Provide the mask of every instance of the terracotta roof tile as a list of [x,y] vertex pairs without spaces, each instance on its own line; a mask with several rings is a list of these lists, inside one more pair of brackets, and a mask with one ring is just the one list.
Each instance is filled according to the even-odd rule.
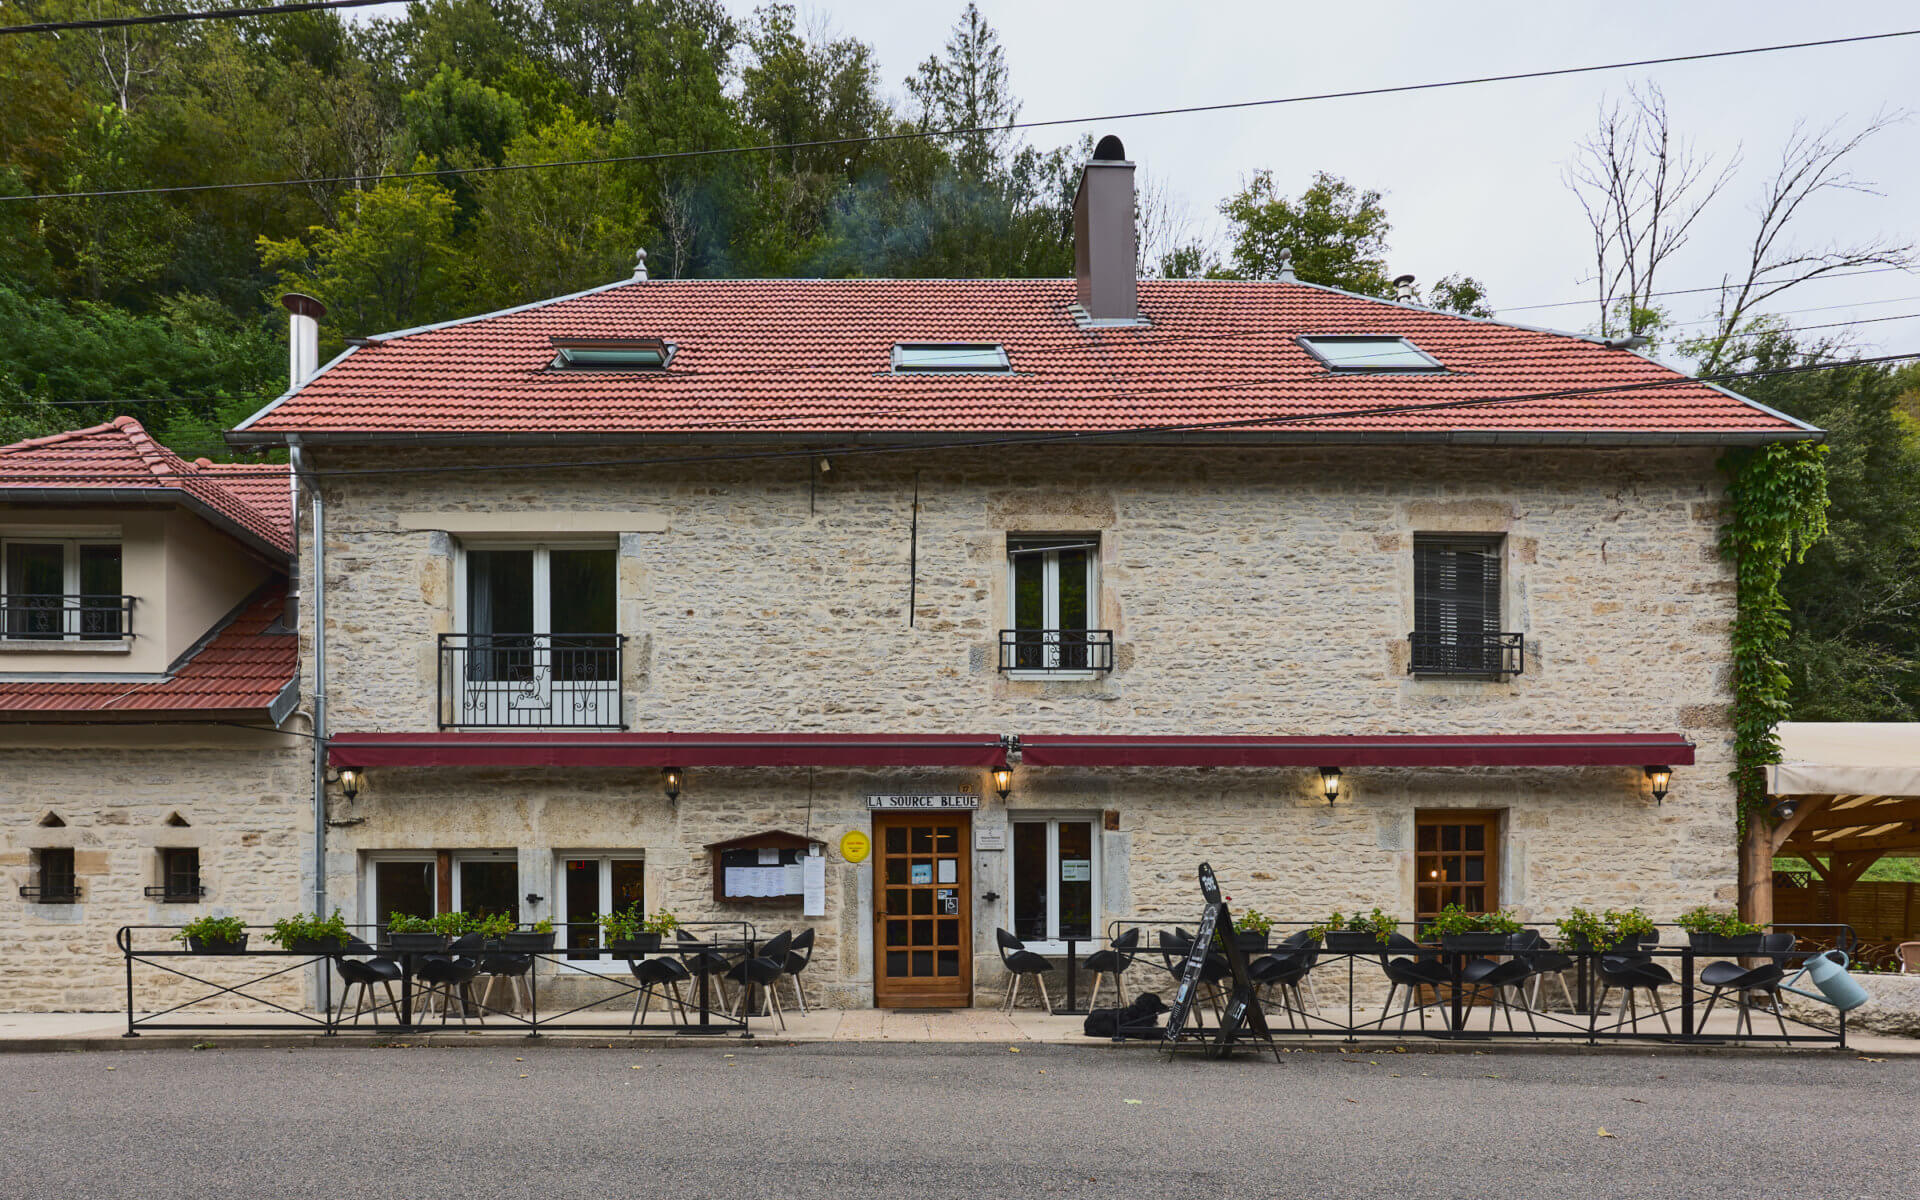
[[0,491],[16,489],[103,489],[176,491],[281,550],[292,550],[288,467],[268,464],[214,464],[202,459],[191,464],[154,440],[137,420],[123,415],[108,423],[0,447]]
[[297,673],[298,638],[289,632],[270,632],[283,613],[286,589],[282,582],[264,587],[242,611],[164,681],[145,683],[119,682],[0,682],[0,713],[13,720],[28,712],[70,716],[83,713],[194,712],[232,712],[266,710]]
[[[1149,328],[1084,330],[1071,317],[1072,280],[707,280],[637,282],[388,338],[352,353],[245,427],[255,433],[676,433],[778,431],[1071,431],[1311,417],[1313,433],[1562,431],[1795,434],[1804,427],[1638,355],[1583,338],[1476,320],[1288,281],[1142,281],[1139,300]],[[1403,335],[1445,365],[1445,374],[1331,373],[1294,340],[1317,333]],[[548,371],[554,336],[661,337],[678,348],[668,370],[653,372]],[[1005,344],[1013,373],[892,375],[888,352],[899,341],[983,341]],[[1367,415],[1379,408],[1638,384],[1678,385],[1610,394],[1551,397],[1425,412]]]

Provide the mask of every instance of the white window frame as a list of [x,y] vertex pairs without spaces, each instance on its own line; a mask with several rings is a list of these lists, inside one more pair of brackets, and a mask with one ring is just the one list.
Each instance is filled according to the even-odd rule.
[[[1077,953],[1083,956],[1095,948],[1092,943],[1104,939],[1102,920],[1102,813],[1012,811],[1007,814],[1006,893],[1008,900],[1007,921],[1013,923],[1013,898],[1015,894],[1014,824],[1045,822],[1047,826],[1047,869],[1049,883],[1057,879],[1059,870],[1059,827],[1062,822],[1086,823],[1090,826],[1091,894],[1088,939],[1076,939]],[[1046,938],[1038,941],[1026,940],[1027,948],[1043,954],[1065,954],[1065,939],[1059,937],[1059,888],[1049,885],[1047,892]]]
[[[534,638],[535,650],[550,646],[553,633],[582,633],[577,630],[554,631],[551,626],[551,552],[556,551],[585,550],[612,551],[615,556],[614,582],[616,615],[619,610],[619,544],[604,537],[559,537],[534,539],[518,538],[509,539],[463,538],[454,547],[454,633],[471,634],[468,609],[468,551],[532,551],[533,620],[531,630],[493,631],[507,634],[524,633]],[[553,708],[567,704],[568,685],[551,683],[544,697],[545,703],[530,703],[522,707]],[[619,708],[617,699],[612,705],[614,713],[599,713],[612,718],[598,727],[617,728]],[[475,728],[509,728],[515,723],[503,720],[495,725],[461,722]],[[590,724],[570,728],[594,728]],[[595,694],[604,697],[604,689]],[[626,686],[623,679],[617,687]]]
[[654,882],[647,870],[647,856],[644,850],[635,848],[622,850],[591,849],[557,850],[553,852],[552,883],[550,888],[552,920],[558,933],[554,954],[568,964],[563,970],[608,974],[626,974],[629,968],[626,960],[607,957],[574,960],[566,957],[568,950],[565,928],[572,919],[567,909],[566,864],[568,860],[595,860],[598,864],[599,911],[606,912],[611,904],[611,865],[614,860],[637,861],[642,865],[643,885],[650,896],[654,891]]
[[[1006,538],[1006,629],[1018,629],[1016,562],[1011,543],[1052,538],[1083,541],[1091,545],[1086,560],[1089,629],[1096,628],[1100,613],[1099,568],[1101,540],[1098,534],[1007,533]],[[1060,630],[1060,567],[1058,550],[1022,552],[1039,555],[1043,566],[1042,591],[1042,630]],[[1059,681],[1086,680],[1098,677],[1100,671],[1026,670],[1013,669],[1006,672],[1008,678],[1019,680]]]
[[372,918],[365,922],[372,929],[364,931],[375,935],[363,939],[374,944],[386,927],[388,915],[381,907],[378,896],[376,866],[381,863],[408,862],[428,864],[434,868],[433,904],[436,916],[440,911],[439,904],[438,854],[433,851],[367,851],[362,853],[362,890],[365,910]]
[[22,642],[83,641],[106,645],[129,640],[129,622],[123,618],[121,637],[81,637],[78,601],[63,606],[62,633],[56,636],[14,638],[5,634],[8,568],[13,547],[27,545],[58,545],[62,547],[62,595],[76,598],[80,592],[80,548],[84,545],[110,545],[120,548],[122,575],[120,595],[126,594],[126,554],[124,540],[121,536],[77,536],[16,534],[0,540],[0,645]]

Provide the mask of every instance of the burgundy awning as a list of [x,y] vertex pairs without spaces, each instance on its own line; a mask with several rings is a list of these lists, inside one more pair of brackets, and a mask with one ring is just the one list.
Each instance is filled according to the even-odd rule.
[[989,734],[699,733],[541,732],[345,733],[329,739],[329,762],[336,767],[512,766],[713,767],[1002,767],[1007,755],[999,736]]
[[1538,735],[1175,736],[1022,736],[1020,745],[1023,762],[1029,766],[1306,767],[1615,766],[1692,765],[1695,746],[1679,733],[1542,734]]

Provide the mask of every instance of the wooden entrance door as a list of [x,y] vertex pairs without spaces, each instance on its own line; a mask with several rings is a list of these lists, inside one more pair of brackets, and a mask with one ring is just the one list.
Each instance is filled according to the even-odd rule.
[[1415,890],[1415,919],[1423,924],[1445,906],[1452,903],[1471,913],[1492,912],[1500,907],[1498,885],[1499,873],[1500,821],[1498,812],[1434,810],[1416,813]]
[[963,812],[874,813],[875,873],[875,992],[877,1007],[967,1007],[972,1002],[971,957],[970,814]]

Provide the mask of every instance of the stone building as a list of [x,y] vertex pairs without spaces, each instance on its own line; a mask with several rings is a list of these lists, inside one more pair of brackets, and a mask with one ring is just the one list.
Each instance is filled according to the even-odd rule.
[[302,488],[298,565],[305,710],[324,676],[325,821],[300,834],[325,867],[315,889],[363,923],[457,908],[556,921],[572,975],[626,969],[598,952],[597,916],[625,907],[818,934],[808,991],[835,1005],[991,1004],[1001,984],[996,928],[1044,951],[1085,950],[1117,920],[1194,917],[1197,863],[1211,862],[1237,904],[1297,922],[1375,905],[1409,921],[1451,903],[1550,920],[1571,906],[1642,905],[1662,919],[1736,888],[1728,674],[1734,576],[1717,551],[1723,448],[1819,432],[1611,343],[1459,316],[1296,281],[1136,280],[1131,165],[1112,138],[1085,171],[1076,203],[1077,277],[1065,280],[667,280],[634,279],[500,313],[360,339],[316,370],[317,302],[294,297],[295,387],[229,435],[238,444],[290,447]]
[[[200,915],[283,916],[303,905],[310,875],[304,815],[310,808],[312,745],[299,731],[296,639],[284,621],[292,534],[287,470],[184,461],[153,441],[135,419],[123,417],[109,424],[0,448],[0,877],[0,954],[10,966],[0,985],[0,1008],[19,1010],[111,1009],[122,1004],[126,977],[114,939],[123,926],[174,926]],[[162,972],[142,973],[143,996],[150,1002],[177,1002],[202,989]],[[136,934],[145,948],[167,948],[167,932]],[[290,979],[266,992],[289,998]]]

